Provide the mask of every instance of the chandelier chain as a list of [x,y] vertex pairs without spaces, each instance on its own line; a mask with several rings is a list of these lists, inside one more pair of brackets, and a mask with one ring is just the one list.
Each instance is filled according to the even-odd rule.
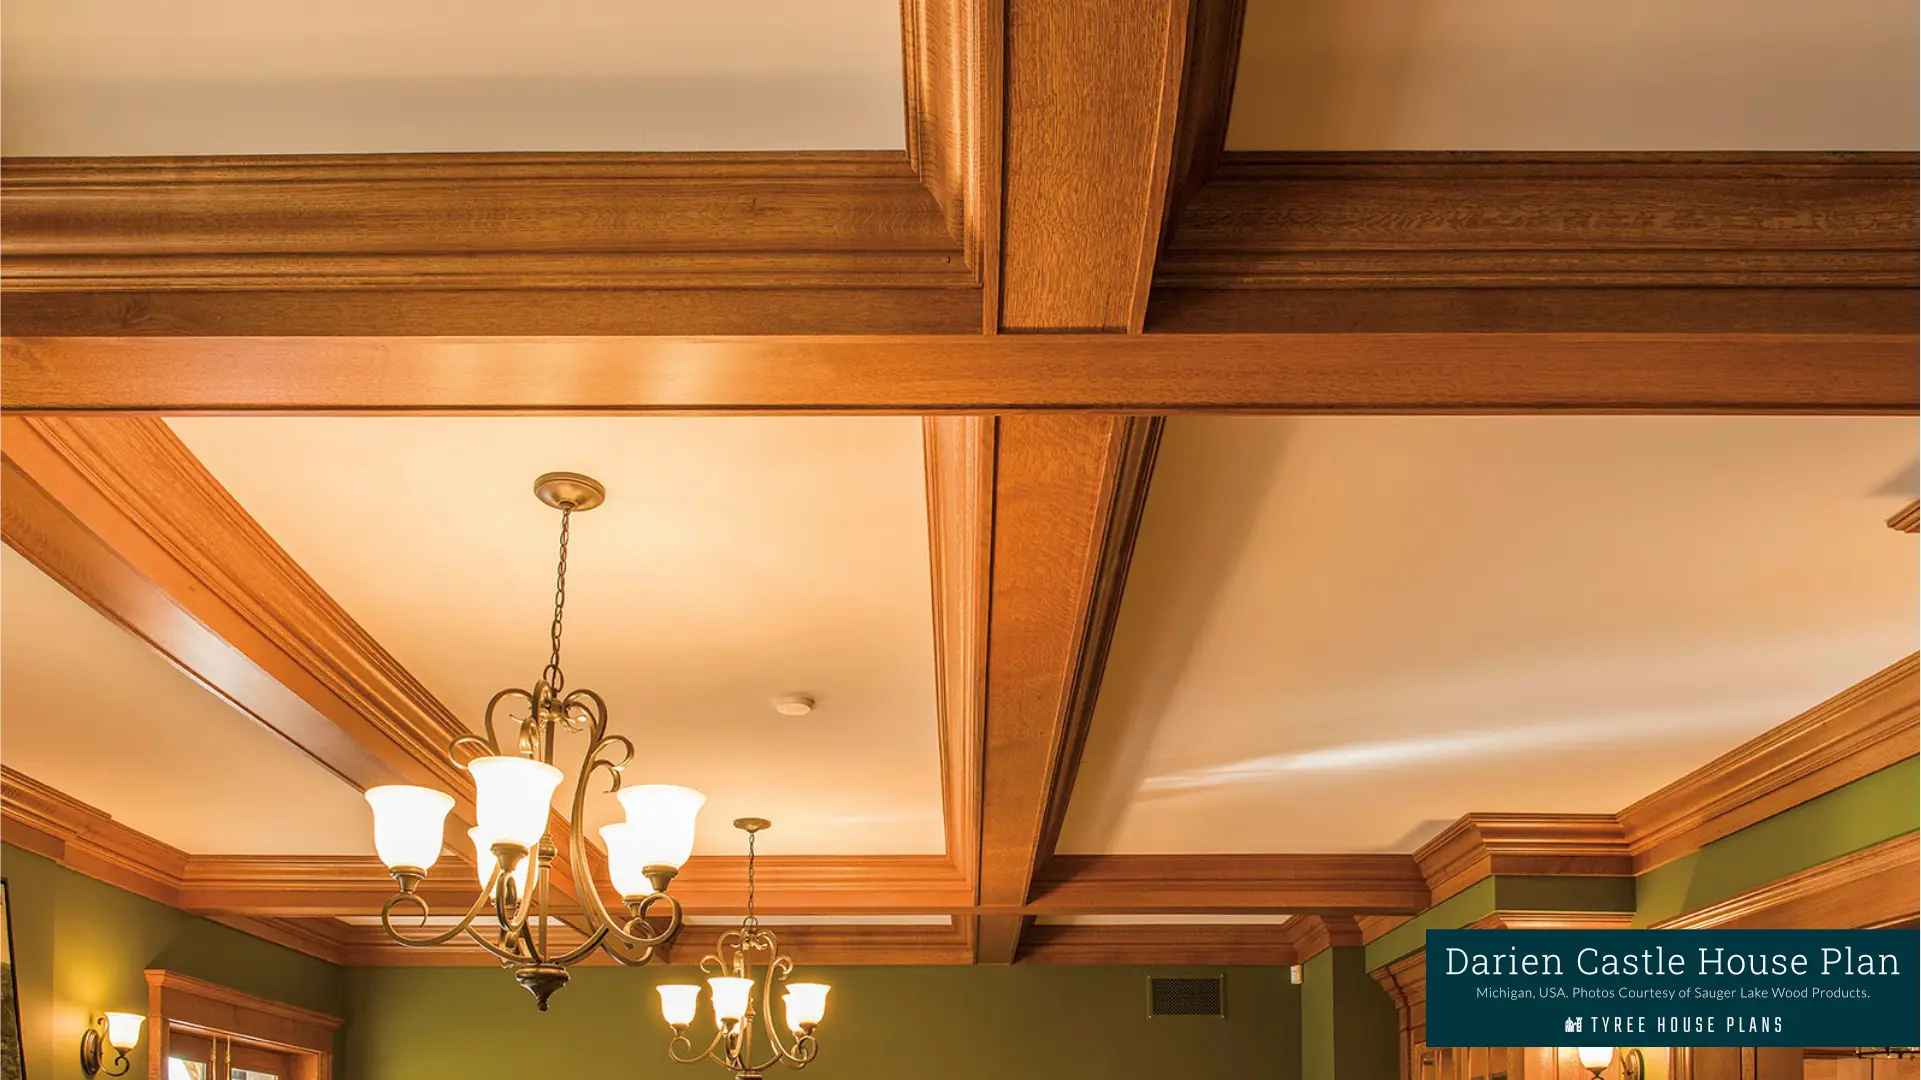
[[556,696],[563,692],[564,680],[560,665],[568,546],[570,527],[571,506],[563,506],[562,511],[553,616],[550,630],[551,644],[550,658],[541,676]]
[[744,927],[750,930],[758,928],[759,922],[755,913],[755,854],[756,832],[748,831],[748,866],[747,913],[743,923]]

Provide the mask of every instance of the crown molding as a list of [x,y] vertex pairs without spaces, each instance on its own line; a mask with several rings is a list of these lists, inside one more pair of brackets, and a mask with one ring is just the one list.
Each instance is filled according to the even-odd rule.
[[164,904],[178,907],[191,856],[114,820],[110,815],[0,764],[0,839],[49,859],[69,869]]
[[1185,331],[1404,330],[1560,331],[1899,330],[1914,324],[1917,279],[1916,156],[1910,153],[1552,153],[1452,152],[1225,154],[1211,180],[1183,205],[1158,265],[1150,329]]
[[1235,854],[1231,855],[1057,855],[1041,868],[1028,909],[1032,913],[1075,912],[1121,914],[1158,912],[1411,914],[1431,906],[1427,886],[1412,856],[1359,854]]
[[935,200],[900,152],[775,152],[732,154],[491,154],[42,159],[5,160],[0,217],[10,329],[30,333],[249,333],[516,334],[784,332],[966,332],[978,327],[981,291]]
[[1298,916],[1283,924],[1287,938],[1295,950],[1297,963],[1305,963],[1329,948],[1359,946],[1364,944],[1364,934],[1358,920],[1350,915],[1319,914]]
[[1288,966],[1301,961],[1287,932],[1289,924],[1164,924],[1068,925],[1036,924],[1024,930],[1016,959],[1017,963],[1116,965],[1253,965]]
[[1911,655],[1624,809],[1619,816],[1637,874],[1660,866],[1752,824],[1921,752],[1921,655]]
[[986,416],[942,416],[923,419],[924,464],[926,479],[935,658],[945,847],[978,900],[982,770],[985,747],[986,690],[998,428],[995,418]]
[[1615,815],[1473,814],[1464,816],[1415,852],[1415,859],[1432,894],[1432,903],[1439,903],[1487,877],[1497,875],[1580,876],[1633,876],[1634,866],[1621,825]]
[[1921,914],[1921,833],[1911,832],[1840,857],[1657,924],[1658,929],[1872,928],[1913,923]]

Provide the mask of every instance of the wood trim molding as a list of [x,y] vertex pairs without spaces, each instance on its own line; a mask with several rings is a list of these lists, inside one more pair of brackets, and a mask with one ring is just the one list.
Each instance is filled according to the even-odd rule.
[[1350,915],[1319,914],[1294,917],[1283,925],[1287,938],[1293,946],[1296,956],[1295,963],[1305,963],[1330,948],[1359,946],[1364,944],[1363,932],[1356,918]]
[[1412,856],[1361,854],[1236,855],[1056,855],[1041,868],[1028,909],[1035,912],[1074,912],[1120,914],[1171,911],[1198,913],[1284,913],[1411,914],[1430,907],[1428,888]]
[[1890,334],[1567,334],[1395,333],[1371,334],[1005,334],[992,336],[615,338],[9,337],[0,340],[0,408],[16,414],[60,412],[473,413],[872,412],[903,413],[1059,411],[1132,412],[1548,412],[1561,411],[1914,413],[1921,396],[1912,330]]
[[1911,655],[1621,811],[1619,816],[1637,874],[1658,867],[1754,823],[1921,752],[1921,654]]
[[979,867],[980,801],[985,717],[997,426],[992,416],[927,417],[923,422],[933,599],[936,689],[939,713],[943,811],[947,854],[976,891]]
[[978,325],[979,288],[937,205],[903,153],[783,152],[746,154],[503,154],[6,160],[0,217],[10,329],[39,333],[248,333],[262,330],[321,334],[574,333],[595,324],[612,333],[833,332],[966,332]]
[[115,821],[110,815],[0,764],[0,839],[49,859],[66,868],[164,904],[178,906],[190,858],[188,854]]
[[1907,533],[1921,532],[1921,501],[1914,501],[1887,519],[1888,528]]
[[1161,237],[1163,250],[1190,199],[1214,177],[1223,156],[1236,77],[1239,67],[1246,0],[1190,0],[1188,36],[1185,49],[1185,72],[1176,116],[1166,212]]
[[1626,929],[1632,925],[1633,912],[1497,910],[1470,924],[1466,929],[1559,930],[1603,930]]
[[1414,853],[1436,904],[1493,875],[1592,876],[1632,876],[1635,868],[1622,827],[1615,815],[1471,814],[1464,816]]
[[[1160,432],[1159,419],[1103,416],[1018,416],[999,419],[996,455],[981,807],[979,898],[984,907],[1018,908],[1027,901],[1037,869],[1051,854],[1068,802],[1112,633]],[[998,915],[979,924],[980,960],[1006,964],[1016,959],[1023,919]]]
[[1738,929],[1869,928],[1906,924],[1921,916],[1921,833],[1910,832],[1660,923],[1659,929]]
[[[958,243],[975,284],[987,284],[989,296],[997,292],[999,231],[1001,100],[1005,4],[977,0],[902,0],[902,18],[907,161],[940,207],[949,236]],[[983,329],[992,333],[994,319],[988,318]]]
[[1301,961],[1286,931],[1288,925],[1211,924],[1054,925],[1042,923],[1029,927],[1022,936],[1017,959],[1020,963],[1118,965],[1143,964],[1166,965],[1255,965],[1288,966]]
[[[300,1050],[330,1058],[334,1048],[334,1034],[344,1022],[340,1018],[268,999],[164,969],[146,969],[145,977],[149,990],[150,1031],[159,1033],[176,1024]],[[164,1075],[164,1053],[149,1053],[155,1078]]]
[[[1916,308],[1917,160],[1913,153],[1424,153],[1241,153],[1224,155],[1211,181],[1185,202],[1160,262],[1152,329],[1187,331],[1420,330],[1897,329],[1912,322]],[[1813,292],[1847,292],[1845,305]]]
[[[776,925],[771,926],[782,946],[806,965],[954,965],[971,963],[971,950],[957,927],[950,925]],[[344,964],[353,967],[498,967],[498,961],[479,947],[467,943],[429,949],[407,947],[392,942],[377,926],[342,926]],[[665,953],[664,962],[679,965],[695,963],[714,946],[714,937],[728,927],[704,923],[685,926]],[[578,935],[557,926],[552,931],[556,948],[566,948],[579,940]],[[610,966],[616,962],[598,951],[580,963],[585,967]]]

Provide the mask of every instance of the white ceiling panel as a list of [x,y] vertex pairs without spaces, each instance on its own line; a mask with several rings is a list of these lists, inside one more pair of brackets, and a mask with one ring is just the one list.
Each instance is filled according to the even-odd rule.
[[1411,851],[1464,812],[1613,812],[1914,651],[1917,622],[1916,538],[1886,528],[1884,519],[1914,497],[1916,444],[1912,418],[1564,417],[1173,418],[1166,431],[1101,693],[1059,848],[1072,853]]
[[[773,819],[759,846],[764,854],[940,853],[944,850],[921,427],[918,418],[372,418],[174,419],[184,442],[300,565],[457,716],[474,726],[495,690],[532,686],[547,658],[559,514],[532,497],[534,477],[551,470],[584,471],[606,483],[607,504],[575,518],[569,557],[564,666],[569,688],[592,687],[608,701],[613,729],[639,747],[627,783],[684,783],[708,794],[697,851],[741,855],[744,838],[727,824],[741,815]],[[817,708],[801,718],[776,714],[772,700],[787,691],[814,695]],[[600,781],[588,800],[594,828],[620,815]],[[562,735],[558,760],[571,779],[585,740]]]

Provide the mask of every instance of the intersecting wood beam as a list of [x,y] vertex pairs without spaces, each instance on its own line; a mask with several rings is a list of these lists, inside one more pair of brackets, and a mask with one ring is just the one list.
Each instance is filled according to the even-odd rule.
[[117,412],[618,414],[639,413],[897,413],[1048,411],[1432,412],[1913,413],[1917,405],[1916,334],[1547,334],[1519,333],[1249,334],[1001,334],[992,336],[652,338],[0,338],[0,406],[11,412]]
[[[460,834],[474,820],[472,779],[444,755],[450,739],[469,730],[383,649],[275,543],[157,418],[66,418],[0,418],[0,531],[6,543],[95,609],[149,644],[191,677],[358,789],[397,781],[449,790],[457,802],[449,824],[455,862],[466,861]],[[573,895],[566,824],[555,816],[555,886]]]
[[[1066,808],[1095,700],[1158,443],[1160,420],[1102,416],[1022,416],[1001,417],[998,428],[981,813],[979,898],[982,907],[1019,907],[1027,902],[1037,869],[1051,854]],[[996,915],[980,919],[977,956],[982,962],[1010,963],[1016,956],[1024,916]]]

